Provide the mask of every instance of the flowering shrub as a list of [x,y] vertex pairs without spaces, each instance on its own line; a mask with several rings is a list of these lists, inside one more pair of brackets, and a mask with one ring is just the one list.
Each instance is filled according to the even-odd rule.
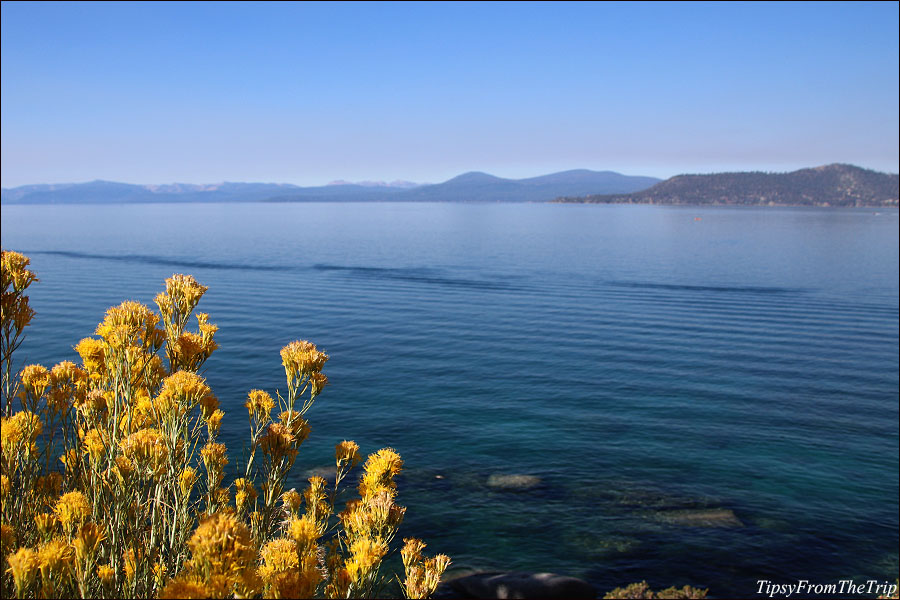
[[[385,582],[378,572],[407,509],[396,504],[396,477],[403,465],[400,455],[388,447],[368,456],[358,486],[359,499],[348,500],[338,513],[340,485],[360,460],[358,444],[345,440],[335,447],[335,485],[313,476],[304,492],[283,489],[300,447],[311,431],[305,415],[328,382],[322,370],[329,357],[310,342],[294,341],[280,351],[288,383],[285,396],[254,389],[248,393],[249,457],[241,478],[225,485],[226,447],[216,440],[224,417],[219,402],[198,371],[216,349],[216,330],[206,314],[196,313],[196,332],[188,329],[194,310],[207,289],[188,275],[173,275],[155,301],[160,313],[131,300],[109,309],[92,337],[81,340],[75,348],[82,363],[63,362],[50,369],[34,364],[15,370],[12,357],[34,315],[25,292],[36,279],[25,255],[2,251],[2,458],[2,597],[298,598],[320,595],[330,598],[372,597]],[[424,558],[422,541],[407,538],[401,552],[405,573],[400,587],[409,599],[431,596],[450,561],[445,555]]]

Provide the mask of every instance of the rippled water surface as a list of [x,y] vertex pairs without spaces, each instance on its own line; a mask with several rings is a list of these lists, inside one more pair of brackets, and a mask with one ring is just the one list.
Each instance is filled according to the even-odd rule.
[[[646,578],[654,587],[689,584],[710,588],[713,595],[750,595],[760,579],[782,582],[895,579],[898,572],[898,214],[892,210],[684,208],[620,206],[421,204],[237,204],[225,205],[60,206],[2,207],[2,246],[28,253],[41,281],[31,289],[37,317],[20,354],[31,363],[76,359],[72,346],[91,332],[106,308],[128,298],[150,303],[172,272],[189,273],[211,288],[199,306],[220,326],[220,350],[207,362],[206,376],[227,412],[223,433],[233,453],[243,448],[246,424],[242,404],[249,388],[284,388],[278,350],[292,339],[311,339],[332,356],[325,369],[332,383],[309,414],[314,430],[293,471],[298,488],[309,471],[329,464],[335,442],[354,438],[367,453],[389,444],[407,461],[399,497],[409,508],[401,534],[423,536],[432,552],[448,552],[459,566],[557,572],[586,578],[603,590]],[[538,486],[516,492],[487,485],[492,474],[540,477]]]

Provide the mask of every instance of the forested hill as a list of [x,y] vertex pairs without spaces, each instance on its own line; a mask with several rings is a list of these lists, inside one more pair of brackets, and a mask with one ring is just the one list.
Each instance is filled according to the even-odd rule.
[[644,190],[627,194],[610,194],[558,198],[554,202],[589,203],[619,203],[685,205],[815,206],[866,207],[897,207],[900,194],[898,175],[878,172],[844,164],[834,164],[815,168],[804,169],[787,173],[741,172],[698,175],[681,175],[673,177]]

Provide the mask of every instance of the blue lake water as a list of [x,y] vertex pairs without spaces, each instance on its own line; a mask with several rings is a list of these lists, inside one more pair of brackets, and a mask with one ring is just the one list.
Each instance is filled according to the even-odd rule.
[[[332,383],[308,415],[313,429],[292,475],[299,488],[309,471],[331,463],[334,443],[354,438],[366,453],[392,445],[407,461],[398,499],[409,508],[400,536],[420,536],[459,566],[556,572],[586,578],[603,591],[645,578],[653,587],[692,584],[719,596],[754,595],[761,579],[784,583],[897,578],[898,562],[898,211],[890,210],[699,208],[514,204],[274,204],[2,207],[2,246],[28,254],[40,279],[31,296],[37,314],[19,358],[48,364],[77,357],[71,346],[91,333],[107,307],[131,298],[150,304],[172,272],[189,273],[211,288],[199,306],[219,325],[219,347],[204,372],[226,411],[223,439],[238,454],[246,437],[245,395],[251,388],[285,389],[278,350],[293,339],[311,339],[332,356],[325,369]],[[540,486],[519,492],[494,489],[486,483],[495,473],[539,476]],[[733,515],[743,526],[719,527],[681,517],[698,514]]]

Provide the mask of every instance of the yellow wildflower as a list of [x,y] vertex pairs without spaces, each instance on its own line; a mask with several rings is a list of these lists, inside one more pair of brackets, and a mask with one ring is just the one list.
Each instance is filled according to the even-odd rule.
[[185,411],[189,410],[208,396],[211,396],[211,390],[206,384],[204,379],[195,373],[188,371],[179,371],[167,377],[162,383],[162,388],[156,400],[157,405],[164,414],[176,406]]
[[80,413],[88,423],[94,423],[99,424],[104,421],[108,406],[114,398],[112,392],[105,392],[101,390],[90,390],[84,397],[83,401],[76,405]]
[[330,571],[331,577],[325,591],[326,598],[345,598],[349,597],[349,588],[354,583],[347,568],[340,567],[335,570]]
[[261,549],[260,556],[263,562],[263,566],[260,570],[260,574],[265,582],[268,576],[274,573],[292,570],[296,570],[299,564],[298,554],[296,545],[291,540],[284,538],[280,538],[269,542]]
[[54,538],[40,547],[38,553],[39,566],[43,580],[46,581],[52,579],[65,581],[71,574],[74,553],[72,547],[68,545],[65,541],[59,538]]
[[124,350],[132,346],[149,349],[157,338],[155,331],[159,318],[148,306],[134,301],[126,301],[118,306],[108,309],[103,322],[97,327],[96,334],[103,338],[109,346],[118,350]]
[[408,567],[421,561],[422,557],[421,551],[426,547],[425,543],[418,539],[412,538],[404,538],[404,545],[401,550],[401,554],[404,566]]
[[164,584],[166,579],[167,567],[163,563],[155,562],[152,569],[155,583],[158,588],[162,588]]
[[75,349],[81,358],[85,368],[89,372],[98,372],[104,369],[106,353],[105,346],[102,341],[92,338],[84,338],[76,345]]
[[21,381],[24,389],[32,399],[40,398],[48,388],[51,382],[50,372],[44,366],[35,364],[24,367],[21,374]]
[[181,600],[204,599],[212,597],[208,587],[205,583],[189,575],[182,574],[170,581],[159,593],[160,600]]
[[2,319],[4,326],[11,322],[15,331],[20,332],[29,325],[36,313],[29,305],[29,298],[26,296],[21,296],[14,293],[3,293],[1,302],[0,311],[2,311]]
[[289,456],[291,461],[297,455],[297,447],[302,440],[298,441],[291,428],[283,423],[271,423],[268,427],[265,434],[260,438],[260,447],[262,451],[276,461],[285,456]]
[[188,542],[188,546],[192,553],[191,564],[196,571],[210,577],[216,575],[224,576],[231,584],[239,580],[242,571],[253,567],[256,555],[249,529],[229,510],[223,510],[203,519]]
[[387,544],[383,541],[366,537],[359,537],[350,544],[350,557],[346,563],[346,567],[350,577],[357,585],[369,578],[378,568],[382,559],[388,550]]
[[309,480],[310,485],[304,493],[304,498],[306,506],[306,514],[317,523],[321,533],[327,524],[327,520],[331,512],[331,507],[327,500],[326,481],[320,477],[311,477]]
[[120,447],[125,458],[130,461],[139,469],[145,469],[155,474],[164,465],[168,455],[168,450],[159,431],[153,428],[147,428],[133,433],[120,442]]
[[75,550],[76,557],[79,561],[91,558],[96,554],[100,544],[106,537],[103,531],[94,523],[89,522],[82,525],[78,535],[73,542],[73,546]]
[[0,475],[0,497],[5,505],[6,501],[11,489],[11,483],[9,479],[6,475]]
[[221,409],[217,409],[207,417],[206,421],[208,433],[211,438],[215,438],[218,434],[225,413]]
[[29,325],[36,312],[29,305],[29,298],[27,296],[4,292],[0,298],[0,312],[2,312],[2,320],[4,328],[12,324],[14,335],[18,335],[25,327]]
[[31,443],[42,430],[42,425],[38,416],[29,411],[21,411],[8,418],[4,417],[0,419],[0,440],[2,443],[4,453],[13,453],[17,451],[20,444],[24,442]]
[[306,554],[299,556],[294,543],[287,539],[278,539],[271,542],[264,547],[261,554],[264,563],[259,570],[259,574],[268,589],[265,597],[278,598],[294,598],[313,597],[318,584],[323,578],[317,567],[317,559],[315,554]]
[[403,518],[406,508],[394,505],[392,492],[385,490],[364,500],[356,500],[348,502],[345,510],[338,515],[349,538],[366,537],[376,537],[386,540],[390,540]]
[[223,443],[207,443],[200,452],[211,483],[210,487],[216,487],[222,478],[222,471],[224,467],[228,462],[226,455],[226,449]]
[[303,497],[294,489],[292,489],[282,495],[282,500],[285,506],[292,514],[296,514],[302,502]]
[[323,352],[318,351],[314,343],[306,341],[294,341],[284,347],[281,351],[282,360],[288,380],[292,381],[315,372],[320,372],[325,362],[329,359],[328,355]]
[[85,392],[86,376],[84,372],[69,361],[64,361],[54,366],[50,373],[51,388],[47,396],[48,404],[51,411],[59,412],[65,415],[73,404],[81,401]]
[[56,533],[56,529],[59,524],[59,520],[53,513],[39,513],[34,516],[34,520],[38,531],[43,539],[50,539]]
[[102,433],[97,427],[89,430],[82,435],[82,440],[83,451],[85,455],[89,456],[92,464],[97,465],[101,459],[106,455],[106,446],[104,442]]
[[165,320],[171,321],[176,314],[189,315],[194,309],[201,298],[208,288],[200,284],[191,275],[173,274],[166,282],[166,291],[157,295],[155,300]]
[[146,389],[142,388],[135,391],[135,396],[132,401],[134,406],[130,425],[132,432],[136,430],[147,428],[158,425],[157,420],[156,408]]
[[200,333],[184,332],[175,341],[171,349],[176,356],[179,364],[186,370],[192,370],[193,365],[197,362],[203,351],[204,345]]
[[260,423],[267,421],[274,406],[274,401],[270,395],[264,391],[255,389],[250,391],[248,395],[248,400],[245,405],[248,410],[251,419],[255,418]]
[[171,346],[176,364],[181,368],[192,371],[197,370],[218,347],[217,343],[211,339],[218,327],[203,323],[201,327],[201,333],[183,332]]
[[217,507],[224,507],[228,505],[230,497],[230,492],[229,488],[223,488],[219,487],[212,492],[212,503]]
[[419,539],[410,538],[404,539],[405,543],[401,551],[406,577],[403,583],[406,598],[429,598],[436,590],[441,576],[451,561],[446,555],[440,555],[423,560],[422,551],[427,545]]
[[2,289],[5,295],[9,290],[11,284],[14,291],[18,293],[22,292],[33,282],[38,280],[34,274],[26,268],[30,263],[30,259],[22,254],[12,251],[0,250],[0,264],[2,264]]
[[58,385],[65,383],[75,383],[84,378],[84,372],[70,361],[63,361],[52,368],[51,373],[51,384]]
[[319,528],[315,520],[308,515],[304,515],[299,518],[292,518],[288,523],[288,531],[291,538],[295,543],[298,550],[305,553],[315,547],[320,533]]
[[241,511],[246,507],[248,503],[253,503],[257,496],[257,493],[253,486],[251,481],[241,478],[234,481],[236,491],[235,498],[235,504],[238,510]]
[[106,588],[110,587],[114,584],[115,576],[115,570],[108,564],[103,564],[97,566],[97,575],[102,585]]
[[18,597],[24,597],[25,593],[34,583],[40,564],[40,559],[38,553],[29,548],[24,547],[7,557],[7,561],[15,584]]
[[319,395],[324,388],[328,383],[328,377],[323,373],[319,372],[310,373],[310,393],[313,398]]
[[74,448],[69,448],[64,454],[60,456],[60,460],[64,465],[70,477],[71,475],[77,471],[80,464],[80,459],[78,451]]
[[186,467],[181,473],[179,477],[179,488],[182,494],[185,498],[189,498],[193,486],[198,478],[195,470],[191,467]]
[[61,496],[58,501],[55,508],[55,512],[63,528],[68,531],[84,522],[91,513],[91,506],[85,495],[78,491],[74,491]]
[[384,448],[369,456],[364,466],[364,472],[359,485],[359,495],[365,499],[384,490],[393,490],[397,487],[392,478],[400,472],[403,462],[400,456],[392,448]]
[[202,416],[207,420],[211,418],[218,409],[219,405],[218,398],[210,393],[205,396],[200,400],[201,412]]
[[47,409],[50,414],[58,414],[67,415],[73,403],[75,390],[62,387],[54,387],[50,388],[45,397]]
[[264,564],[258,571],[268,589],[267,598],[310,598],[315,595],[316,587],[322,579],[322,575],[316,567],[316,555],[305,555],[301,558],[297,554],[297,550],[291,540],[279,539],[268,543],[261,553]]
[[132,475],[135,469],[135,465],[132,460],[124,456],[120,455],[115,458],[116,466],[114,469],[115,473],[120,480],[120,484],[124,484],[124,481]]
[[349,464],[350,468],[356,466],[360,460],[359,452],[359,446],[355,442],[345,440],[336,445],[335,452],[336,464],[339,469]]

